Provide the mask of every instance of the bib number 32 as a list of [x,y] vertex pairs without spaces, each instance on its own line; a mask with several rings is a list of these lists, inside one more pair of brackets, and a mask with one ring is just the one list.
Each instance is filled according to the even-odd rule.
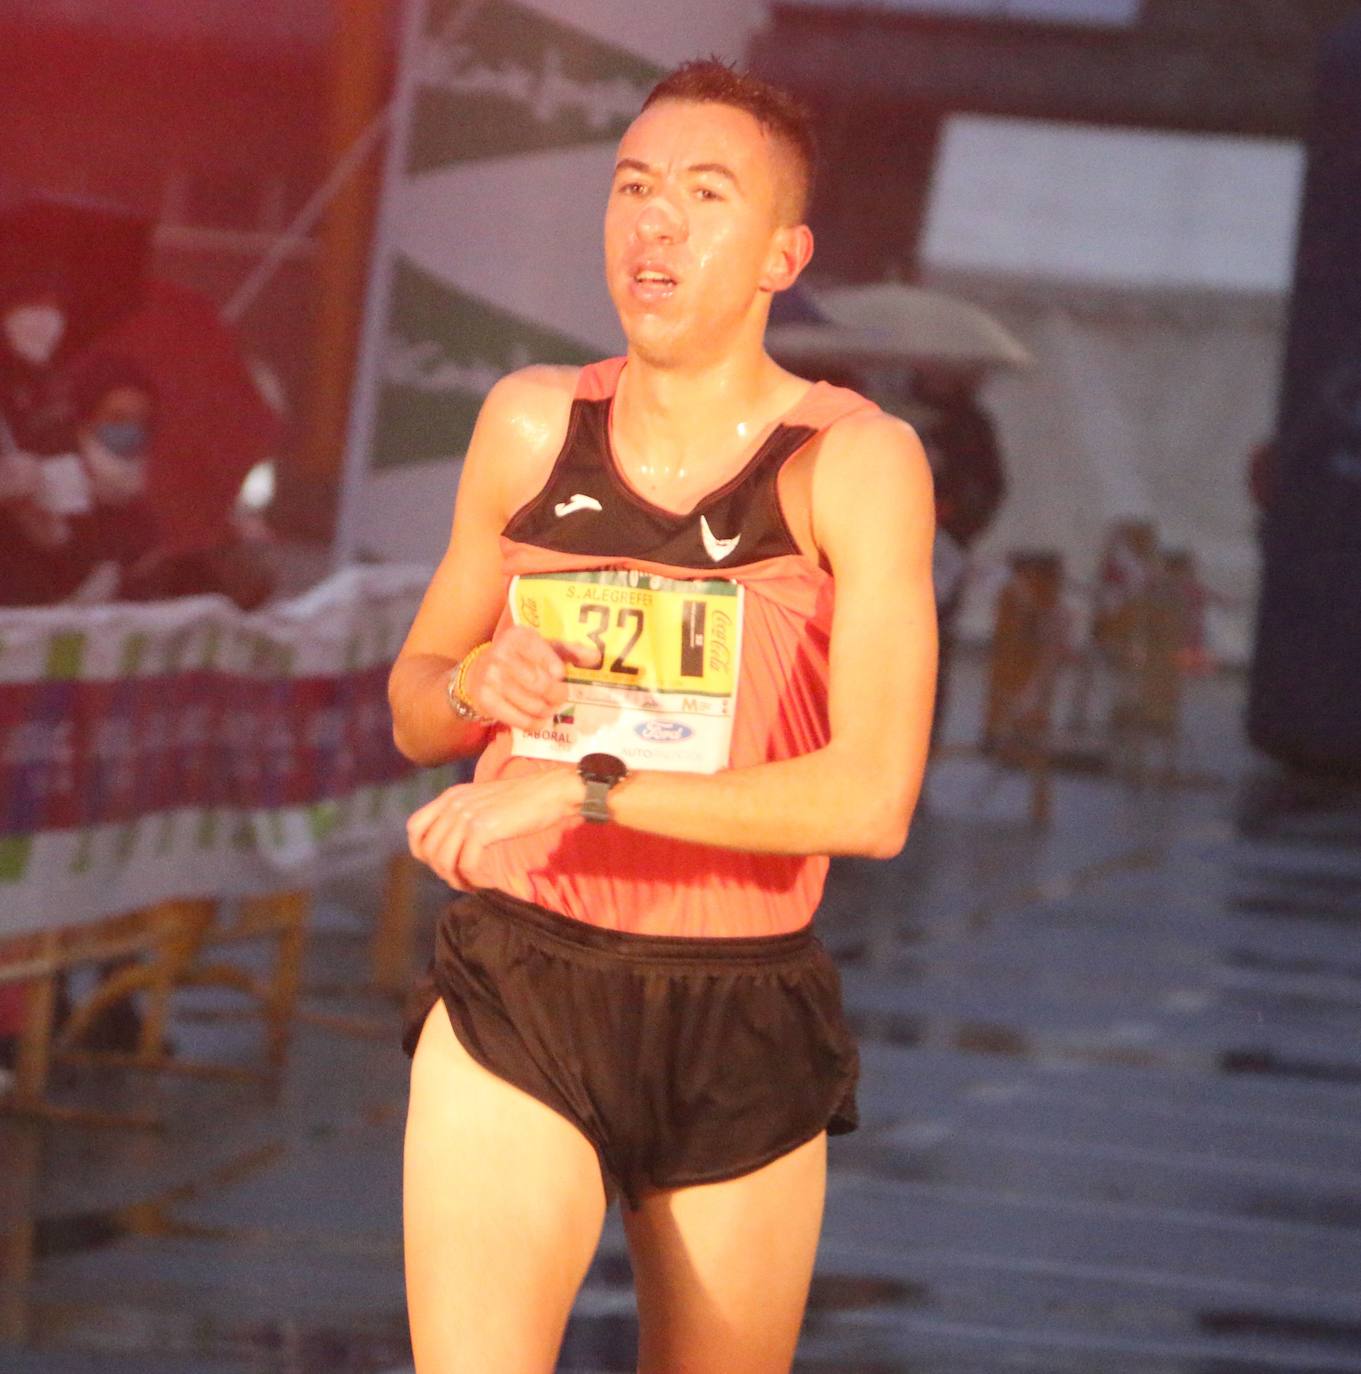
[[601,570],[571,573],[522,575],[513,580],[510,593],[513,620],[536,628],[547,637],[593,644],[599,655],[594,668],[567,667],[568,699],[547,731],[514,732],[513,752],[519,755],[572,761],[593,751],[616,753],[631,767],[678,771],[712,772],[728,766],[740,665],[743,588],[729,580],[676,580],[629,570]]

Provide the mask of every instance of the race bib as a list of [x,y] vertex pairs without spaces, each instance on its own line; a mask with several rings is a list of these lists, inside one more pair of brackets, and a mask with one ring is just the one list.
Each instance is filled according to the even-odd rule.
[[574,762],[592,751],[615,754],[632,769],[713,773],[728,766],[739,673],[744,588],[728,579],[676,580],[629,569],[519,575],[510,584],[510,608],[514,622],[534,628],[547,638],[594,645],[600,652],[600,665],[589,669],[567,664],[567,700],[546,731],[513,731],[512,753],[520,756]]

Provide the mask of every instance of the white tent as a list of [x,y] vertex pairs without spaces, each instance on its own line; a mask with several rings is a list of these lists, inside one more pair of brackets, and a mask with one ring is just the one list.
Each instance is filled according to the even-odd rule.
[[[1241,662],[1249,649],[1257,568],[1255,524],[1245,480],[1248,453],[1272,431],[1304,162],[1303,148],[1288,142],[1115,130],[969,116],[949,122],[937,166],[923,247],[924,278],[985,305],[1017,333],[1037,359],[1034,369],[996,378],[984,393],[1008,455],[1009,500],[979,553],[1001,557],[1009,547],[1050,547],[1064,553],[1071,578],[1091,578],[1107,525],[1122,516],[1154,519],[1165,546],[1193,550],[1208,588],[1223,599],[1211,616],[1212,645],[1222,657]],[[971,600],[965,625],[985,633],[990,613],[985,579]]]

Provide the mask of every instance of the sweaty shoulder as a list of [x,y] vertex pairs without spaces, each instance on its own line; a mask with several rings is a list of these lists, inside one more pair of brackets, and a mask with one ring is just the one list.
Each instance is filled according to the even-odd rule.
[[465,465],[465,480],[495,488],[501,509],[507,516],[544,483],[564,440],[580,368],[558,366],[530,366],[504,376],[491,388],[484,400]]
[[825,431],[818,445],[812,477],[811,501],[815,542],[824,553],[840,528],[849,531],[857,521],[876,520],[889,513],[898,518],[924,518],[933,508],[932,479],[925,452],[913,426],[883,411],[867,411],[848,416]]
[[563,438],[580,369],[560,366],[531,366],[506,375],[494,385],[485,398],[482,417],[497,430],[499,439],[514,441],[519,448],[533,453],[552,446],[555,453]]
[[870,483],[863,491],[867,499],[873,499],[875,478],[929,480],[929,469],[924,449],[914,428],[902,419],[879,410],[867,410],[852,414],[832,425],[823,433],[818,447],[814,483],[815,498],[819,485],[830,491]]

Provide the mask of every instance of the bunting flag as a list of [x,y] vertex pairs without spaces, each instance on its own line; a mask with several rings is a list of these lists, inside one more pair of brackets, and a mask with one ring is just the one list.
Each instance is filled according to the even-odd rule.
[[551,359],[563,363],[586,363],[594,355],[567,335],[529,323],[449,284],[403,258],[395,264],[389,332],[385,343],[372,462],[374,468],[435,461],[465,451],[483,396],[500,376],[536,361]]
[[655,82],[677,62],[713,52],[738,59],[765,6],[758,0],[701,0],[648,13],[644,24],[635,5],[619,0],[416,0],[404,46],[350,433],[337,551],[341,562],[355,556],[433,563],[446,542],[459,466],[485,393],[500,376],[532,363],[580,364],[618,351],[623,343],[602,277],[601,228],[616,144]]

